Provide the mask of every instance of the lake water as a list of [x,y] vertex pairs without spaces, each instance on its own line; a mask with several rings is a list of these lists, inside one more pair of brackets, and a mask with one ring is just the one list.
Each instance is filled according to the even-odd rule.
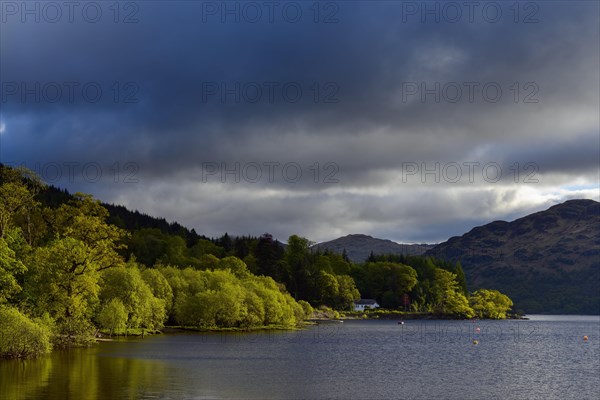
[[600,317],[568,316],[532,316],[530,321],[407,321],[403,326],[394,321],[352,321],[324,323],[302,331],[237,334],[173,334],[101,343],[93,348],[58,351],[40,359],[27,361],[0,360],[0,399],[111,399],[435,399],[597,399],[600,392]]

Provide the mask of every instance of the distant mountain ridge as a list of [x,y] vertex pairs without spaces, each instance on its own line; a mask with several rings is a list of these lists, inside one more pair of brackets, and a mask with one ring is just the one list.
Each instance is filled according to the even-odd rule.
[[388,240],[375,238],[371,236],[362,234],[352,234],[332,240],[316,244],[314,248],[322,250],[327,250],[341,254],[345,251],[349,259],[357,264],[363,262],[368,258],[371,253],[375,254],[420,255],[433,248],[435,245],[425,244],[401,244]]
[[570,200],[511,222],[497,221],[475,228],[460,237],[453,237],[429,250],[424,254],[451,261],[460,261],[472,291],[481,287],[498,289],[511,297],[515,303],[515,308],[531,313],[600,314],[600,203],[592,200]]

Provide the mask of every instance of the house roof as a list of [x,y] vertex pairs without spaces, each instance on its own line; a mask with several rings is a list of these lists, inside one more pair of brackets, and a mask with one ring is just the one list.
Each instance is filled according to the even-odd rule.
[[374,299],[361,299],[359,300],[354,302],[355,305],[370,305],[377,304],[377,301]]

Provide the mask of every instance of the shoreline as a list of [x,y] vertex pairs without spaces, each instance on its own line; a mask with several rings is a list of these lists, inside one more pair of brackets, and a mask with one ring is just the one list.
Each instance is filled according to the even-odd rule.
[[395,311],[391,311],[389,312],[379,312],[369,313],[371,312],[349,313],[345,314],[338,319],[343,320],[401,320],[399,321],[406,320],[529,320],[529,318],[524,315],[509,315],[505,318],[465,318],[452,315],[429,313],[419,313]]
[[306,321],[305,323],[299,326],[292,327],[288,326],[266,326],[247,328],[206,328],[175,326],[166,326],[158,330],[148,331],[143,333],[138,331],[125,334],[114,334],[110,335],[101,331],[99,336],[94,337],[95,342],[112,341],[119,338],[131,337],[136,338],[165,334],[194,333],[247,333],[264,331],[265,332],[269,332],[297,330],[301,330],[308,326],[316,325],[316,322]]
[[133,332],[126,334],[114,334],[110,336],[104,333],[94,338],[96,342],[112,341],[115,339],[125,337],[142,337],[160,334],[199,333],[238,333],[269,332],[299,330],[325,322],[336,322],[341,323],[345,321],[366,320],[395,320],[399,321],[418,320],[445,320],[468,321],[489,321],[512,320],[530,320],[525,316],[521,316],[511,315],[504,319],[482,318],[462,318],[450,315],[444,315],[429,313],[414,313],[391,312],[387,313],[376,314],[368,313],[357,313],[343,314],[338,317],[329,317],[323,316],[306,319],[303,324],[295,327],[281,326],[265,326],[249,328],[203,328],[176,326],[166,326],[159,330],[142,333],[138,332]]

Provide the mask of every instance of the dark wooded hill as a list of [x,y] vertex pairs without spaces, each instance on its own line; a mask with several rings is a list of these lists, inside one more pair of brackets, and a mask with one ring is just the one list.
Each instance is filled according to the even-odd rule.
[[571,200],[511,222],[497,221],[473,229],[462,236],[451,238],[429,250],[425,254],[450,261],[460,261],[466,275],[470,291],[482,287],[495,288],[507,294],[515,303],[515,309],[530,313],[600,314],[600,203],[592,200]]

